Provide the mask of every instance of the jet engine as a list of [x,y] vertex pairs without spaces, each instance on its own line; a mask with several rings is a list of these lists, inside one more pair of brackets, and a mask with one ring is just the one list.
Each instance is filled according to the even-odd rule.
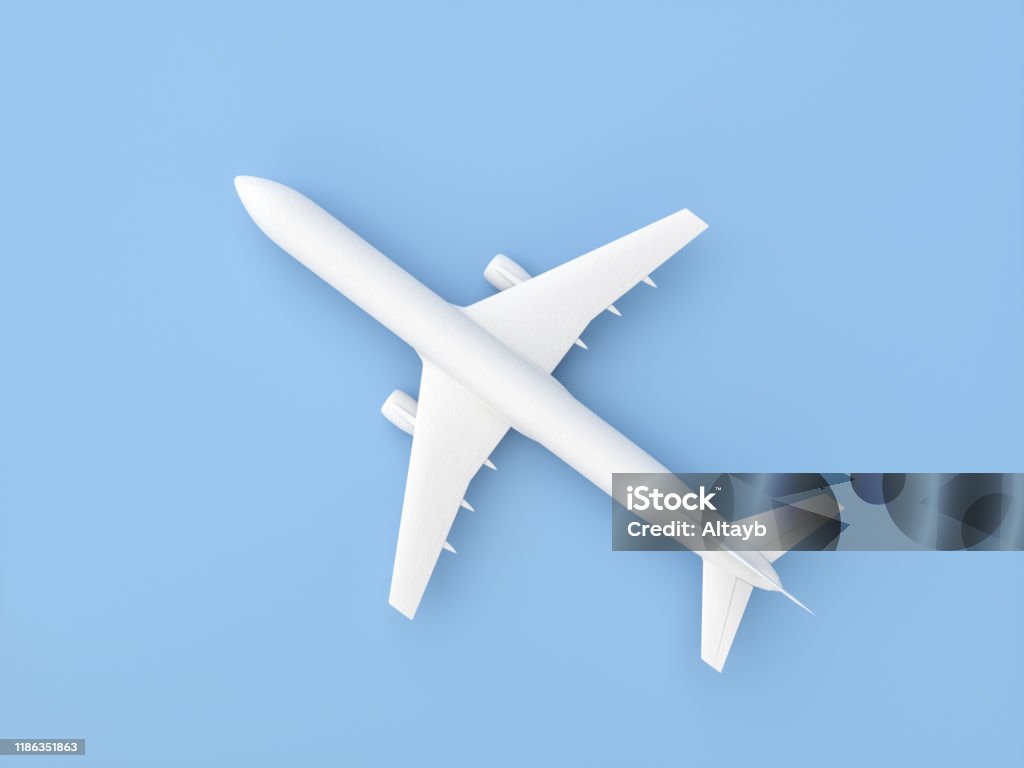
[[488,283],[499,291],[504,291],[530,279],[531,275],[516,262],[503,254],[498,254],[490,262],[485,269],[483,274]]
[[417,410],[417,400],[401,390],[395,390],[385,401],[381,408],[382,415],[392,424],[404,432],[410,435],[414,433]]

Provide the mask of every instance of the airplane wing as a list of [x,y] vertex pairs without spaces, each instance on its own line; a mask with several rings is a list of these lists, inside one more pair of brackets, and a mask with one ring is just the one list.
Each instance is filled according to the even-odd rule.
[[704,559],[703,572],[701,650],[702,660],[721,673],[752,590],[751,585]]
[[413,619],[446,540],[469,483],[508,430],[509,425],[459,384],[424,359],[412,447],[392,578],[389,603],[406,617]]
[[594,317],[601,313],[704,230],[707,225],[688,210],[682,210],[529,280],[465,308],[471,318],[515,351],[551,373]]

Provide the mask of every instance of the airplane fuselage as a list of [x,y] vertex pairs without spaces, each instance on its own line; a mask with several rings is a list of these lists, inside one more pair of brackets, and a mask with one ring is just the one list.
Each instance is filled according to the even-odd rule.
[[[282,248],[382,324],[510,424],[517,431],[540,444],[611,496],[613,473],[669,473],[668,469],[580,402],[558,380],[504,344],[471,319],[462,309],[443,299],[317,205],[288,187],[275,184],[272,201],[251,197],[247,206],[268,205],[268,216],[260,216],[261,229]],[[759,588],[780,591],[781,582],[768,559],[757,551],[693,551]],[[276,224],[288,220],[290,227]],[[277,215],[283,208],[287,215]]]

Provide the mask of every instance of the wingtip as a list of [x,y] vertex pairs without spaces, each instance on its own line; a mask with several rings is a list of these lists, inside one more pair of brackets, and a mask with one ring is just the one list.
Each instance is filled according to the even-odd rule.
[[698,226],[698,234],[704,231],[709,227],[708,223],[694,213],[688,209],[684,209],[682,213],[686,214],[687,216],[692,218]]
[[702,653],[702,660],[712,669],[717,672],[721,674],[724,667],[724,660],[719,660],[706,657]]
[[389,599],[389,605],[408,620],[413,620],[416,613],[416,608],[414,607],[410,610],[399,606],[394,599]]

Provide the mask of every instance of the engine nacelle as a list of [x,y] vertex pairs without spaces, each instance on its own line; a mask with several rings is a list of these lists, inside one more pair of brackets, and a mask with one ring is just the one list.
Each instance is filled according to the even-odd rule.
[[381,408],[382,415],[392,424],[404,432],[410,435],[414,433],[417,410],[417,400],[401,390],[395,390],[385,401]]
[[493,287],[500,291],[504,291],[530,279],[531,275],[516,262],[503,254],[498,254],[491,261],[484,270],[484,277]]

